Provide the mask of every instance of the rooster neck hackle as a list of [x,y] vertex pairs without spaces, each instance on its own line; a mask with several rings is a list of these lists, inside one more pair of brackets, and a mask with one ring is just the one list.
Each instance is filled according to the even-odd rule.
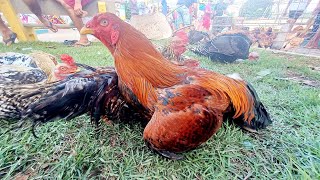
[[120,36],[113,52],[114,60],[115,58],[115,64],[119,78],[128,88],[132,90],[139,100],[145,107],[149,106],[149,101],[155,101],[157,97],[156,94],[156,88],[163,88],[170,87],[183,82],[186,71],[185,68],[180,67],[170,62],[163,57],[161,53],[157,51],[153,44],[140,32],[136,30],[126,23],[122,23],[120,27]]

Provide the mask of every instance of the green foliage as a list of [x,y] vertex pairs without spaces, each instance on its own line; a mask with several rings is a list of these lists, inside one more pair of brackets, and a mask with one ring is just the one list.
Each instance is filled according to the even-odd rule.
[[[39,139],[34,138],[30,132],[30,127],[8,131],[15,126],[0,121],[0,179],[13,179],[17,177],[26,176],[30,179],[211,179],[320,179],[320,138],[319,134],[320,124],[320,90],[290,81],[283,80],[287,71],[292,71],[314,80],[320,80],[319,72],[309,69],[310,65],[316,66],[320,64],[320,60],[305,57],[281,55],[261,50],[259,61],[246,61],[242,63],[226,64],[214,63],[206,58],[199,57],[189,52],[188,55],[201,61],[201,66],[221,73],[228,74],[237,72],[245,79],[252,83],[259,95],[261,100],[269,111],[274,122],[266,130],[262,130],[255,134],[246,132],[235,126],[225,123],[218,133],[200,147],[184,154],[186,159],[182,161],[173,161],[165,159],[149,150],[145,145],[142,138],[143,129],[138,125],[115,124],[111,125],[104,124],[99,139],[95,135],[94,127],[90,123],[89,117],[85,115],[69,121],[59,120],[42,125],[36,129]],[[95,66],[103,66],[113,65],[113,60],[106,48],[100,43],[93,43],[91,47],[79,48],[69,47],[56,43],[34,42],[36,43],[19,43],[10,47],[0,46],[0,52],[15,52],[30,53],[21,49],[29,47],[56,55],[67,53],[72,56],[79,62]],[[258,73],[265,70],[272,72],[264,77],[258,77]]]
[[252,19],[264,17],[266,18],[271,16],[271,12],[273,3],[273,0],[247,0],[242,6],[240,10],[239,15],[240,17],[244,17]]

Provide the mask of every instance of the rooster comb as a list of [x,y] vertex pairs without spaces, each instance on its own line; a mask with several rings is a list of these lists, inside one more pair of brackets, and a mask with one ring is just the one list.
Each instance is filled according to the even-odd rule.
[[65,63],[69,65],[74,65],[75,63],[74,59],[72,59],[74,58],[67,54],[62,54],[61,56],[60,54],[60,59]]

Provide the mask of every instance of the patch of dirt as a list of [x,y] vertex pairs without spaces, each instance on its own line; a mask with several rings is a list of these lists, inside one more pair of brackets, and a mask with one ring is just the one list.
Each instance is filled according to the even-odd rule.
[[298,72],[288,71],[286,74],[287,77],[285,78],[281,78],[279,79],[286,80],[287,80],[299,83],[307,86],[314,87],[320,87],[320,81],[315,80],[310,78],[297,73]]
[[[311,66],[319,66],[320,60],[320,58],[313,57],[301,56],[291,54],[287,54],[279,52],[274,52],[272,51],[274,55],[276,55],[277,58],[284,59],[290,61],[295,61],[296,65]],[[301,60],[302,59],[304,60]]]
[[313,71],[320,72],[320,66],[316,67],[318,66],[307,66]]
[[20,173],[16,175],[15,180],[27,180],[29,177],[29,175],[25,175],[25,174]]
[[20,172],[15,175],[14,178],[11,179],[18,180],[27,180],[36,175],[36,173],[35,169],[31,168],[29,168],[23,172]]

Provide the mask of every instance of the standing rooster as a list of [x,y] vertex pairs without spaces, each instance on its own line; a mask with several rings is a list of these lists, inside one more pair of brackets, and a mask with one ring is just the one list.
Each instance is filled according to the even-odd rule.
[[111,13],[105,13],[94,16],[81,31],[82,34],[92,34],[100,40],[110,51],[114,57],[116,70],[119,78],[119,87],[126,100],[136,107],[142,106],[146,113],[151,118],[144,130],[143,136],[147,145],[158,153],[166,157],[173,159],[179,159],[183,157],[175,153],[183,152],[194,149],[207,140],[220,129],[222,122],[226,119],[230,119],[245,128],[253,131],[260,128],[264,128],[272,122],[266,110],[251,85],[242,80],[233,79],[218,73],[199,68],[189,69],[185,67],[174,64],[165,59],[154,47],[152,43],[140,32]]

